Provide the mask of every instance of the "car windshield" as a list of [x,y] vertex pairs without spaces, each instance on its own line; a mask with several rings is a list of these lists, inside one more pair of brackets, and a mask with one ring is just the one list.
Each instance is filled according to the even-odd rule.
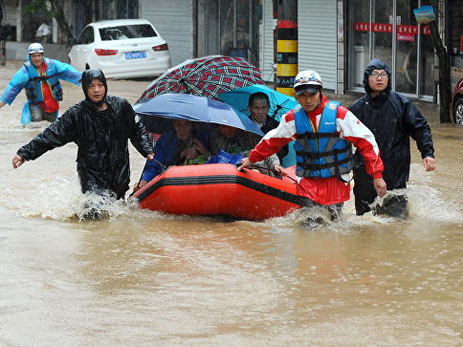
[[142,24],[140,25],[128,25],[113,27],[103,28],[99,29],[100,36],[103,41],[120,40],[135,38],[156,37],[154,36],[158,36],[150,24]]

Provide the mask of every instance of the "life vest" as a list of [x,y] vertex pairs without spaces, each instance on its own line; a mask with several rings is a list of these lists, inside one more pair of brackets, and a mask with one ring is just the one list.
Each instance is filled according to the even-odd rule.
[[323,178],[336,177],[345,182],[341,175],[349,173],[353,169],[352,150],[351,142],[341,139],[336,129],[337,110],[340,103],[331,101],[323,109],[319,124],[318,132],[314,130],[314,127],[304,110],[295,111],[294,116],[298,138],[295,144],[296,157],[297,163],[296,174],[300,177],[319,177]]
[[47,65],[46,76],[40,76],[34,65],[29,61],[27,61],[23,64],[26,68],[29,75],[29,80],[25,88],[27,99],[32,103],[38,103],[43,101],[43,97],[42,93],[41,82],[48,83],[51,89],[53,95],[56,100],[61,101],[63,93],[61,85],[57,76],[56,68],[54,62],[48,58],[44,58],[44,61]]

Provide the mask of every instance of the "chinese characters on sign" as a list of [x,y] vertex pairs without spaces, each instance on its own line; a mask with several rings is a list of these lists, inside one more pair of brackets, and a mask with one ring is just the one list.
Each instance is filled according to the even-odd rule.
[[[354,31],[369,31],[383,33],[392,33],[393,29],[393,25],[384,23],[376,23],[354,22]],[[396,28],[397,40],[402,41],[414,41],[414,37],[418,34],[418,26],[414,25],[397,25]],[[421,29],[422,34],[426,35],[430,35],[430,29],[426,26],[422,26]]]

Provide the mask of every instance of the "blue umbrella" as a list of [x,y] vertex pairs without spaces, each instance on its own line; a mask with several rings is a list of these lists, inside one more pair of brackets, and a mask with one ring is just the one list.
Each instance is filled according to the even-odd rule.
[[250,95],[256,92],[261,92],[265,93],[269,96],[270,106],[269,115],[273,118],[279,121],[284,114],[299,105],[298,104],[295,98],[276,91],[264,85],[255,84],[251,86],[232,90],[218,94],[218,99],[223,101],[232,106],[239,111],[249,115],[248,106],[248,102]]
[[261,136],[264,136],[263,132],[245,115],[237,111],[229,105],[223,102],[205,97],[188,94],[162,94],[142,103],[134,105],[135,112],[141,115],[143,122],[149,131],[159,133],[168,126],[165,122],[166,119],[179,119],[197,122],[226,125],[252,132]]

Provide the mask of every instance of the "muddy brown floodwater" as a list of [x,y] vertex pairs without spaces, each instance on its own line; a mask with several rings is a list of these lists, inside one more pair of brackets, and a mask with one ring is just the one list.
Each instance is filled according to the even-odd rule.
[[[119,203],[111,207],[112,219],[101,221],[81,221],[73,217],[81,206],[81,197],[75,169],[76,147],[73,143],[54,150],[16,170],[11,168],[11,159],[17,150],[47,125],[40,123],[24,128],[19,123],[19,116],[25,97],[23,92],[12,105],[0,109],[0,143],[0,346],[60,345],[228,345],[284,346],[331,345],[354,346],[455,346],[463,344],[463,266],[462,167],[463,128],[438,124],[434,106],[424,106],[433,131],[438,168],[436,172],[424,172],[415,148],[409,185],[410,217],[403,221],[369,215],[356,218],[352,201],[347,202],[341,221],[313,230],[302,227],[303,212],[261,222],[225,222],[212,218],[170,216]],[[135,102],[150,81],[109,80],[109,92]],[[81,88],[64,82],[63,110],[83,98]],[[20,63],[10,62],[0,68],[0,89],[4,89]],[[132,184],[139,179],[144,160],[131,146]]]

